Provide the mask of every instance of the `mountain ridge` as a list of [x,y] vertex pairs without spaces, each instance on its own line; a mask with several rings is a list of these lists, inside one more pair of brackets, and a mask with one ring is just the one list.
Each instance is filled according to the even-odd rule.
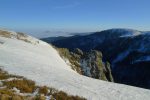
[[[149,32],[133,30],[131,29],[112,29],[108,30],[105,30],[100,32],[96,32],[92,34],[84,36],[77,36],[79,37],[74,36],[66,38],[61,40],[50,42],[52,44],[56,46],[57,47],[68,48],[69,50],[73,50],[74,48],[78,48],[84,51],[89,51],[92,49],[97,50],[102,52],[104,56],[104,61],[108,61],[111,62],[113,75],[115,82],[131,85],[141,87],[150,89],[149,79],[150,77],[149,73],[145,70],[149,70],[149,68],[147,67],[141,71],[144,71],[142,72],[138,72],[140,71],[136,68],[134,67],[138,65],[135,65],[138,61],[139,67],[138,66],[139,69],[141,64],[143,65],[143,61],[150,61],[149,56],[150,58],[150,37]],[[130,71],[130,67],[133,72],[132,74],[128,72]],[[150,65],[147,63],[145,63],[145,66]],[[143,76],[143,73],[146,72],[145,76]],[[125,66],[127,67],[120,67],[122,66],[126,65]],[[127,73],[129,74],[123,74],[123,73]],[[119,71],[120,73],[116,72]],[[134,66],[133,68],[131,67]],[[130,74],[132,75],[127,75]],[[138,78],[139,76],[139,80]],[[144,79],[144,83],[143,81]]]
[[90,78],[80,75],[71,69],[64,61],[60,56],[56,50],[50,45],[42,41],[38,40],[37,44],[32,43],[33,40],[31,38],[31,42],[28,42],[14,38],[10,38],[2,36],[0,36],[0,41],[4,42],[2,43],[4,44],[0,44],[0,66],[4,66],[2,68],[7,71],[11,74],[20,75],[28,78],[29,79],[34,80],[37,84],[42,85],[46,85],[66,92],[73,95],[77,95],[82,96],[88,99],[89,100],[110,100],[110,98],[113,100],[118,100],[122,99],[123,100],[130,99],[139,100],[143,99],[145,100],[149,100],[150,95],[150,91],[145,89],[130,86],[119,84],[107,82]]

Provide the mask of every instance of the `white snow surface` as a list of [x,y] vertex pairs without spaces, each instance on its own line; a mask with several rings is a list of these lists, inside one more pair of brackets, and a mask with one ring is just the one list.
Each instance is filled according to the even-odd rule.
[[129,55],[127,54],[129,54],[131,50],[127,50],[125,51],[120,54],[114,59],[113,64],[122,60],[127,56]]
[[143,34],[141,31],[130,29],[118,28],[116,28],[108,30],[114,33],[116,32],[123,33],[120,37],[132,37],[137,36]]
[[47,85],[47,86],[55,88],[59,90],[62,90],[72,95],[77,95],[82,96],[88,99],[89,100],[149,100],[150,96],[150,90],[119,84],[107,82],[95,79],[89,78],[85,76],[80,75],[71,69],[71,67],[66,64],[64,60],[60,57],[58,53],[53,47],[46,43],[39,40],[39,44],[35,44],[24,42],[24,41],[11,38],[0,37],[0,41],[5,43],[1,44],[0,45],[0,66],[5,70],[12,74],[14,74],[26,77],[26,78],[34,80],[38,85]]

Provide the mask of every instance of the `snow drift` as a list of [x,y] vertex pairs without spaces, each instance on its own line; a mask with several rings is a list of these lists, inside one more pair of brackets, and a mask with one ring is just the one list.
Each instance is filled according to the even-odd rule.
[[8,38],[0,36],[0,67],[12,74],[14,74],[26,77],[26,78],[34,80],[38,85],[46,85],[50,87],[53,87],[59,90],[62,90],[72,95],[77,95],[82,96],[88,99],[89,100],[149,100],[150,96],[150,91],[145,89],[119,84],[107,82],[90,78],[80,75],[71,69],[59,55],[57,51],[50,45],[44,42],[28,36],[27,35],[26,39],[32,42],[26,42],[22,40],[20,40],[14,37],[12,38]]

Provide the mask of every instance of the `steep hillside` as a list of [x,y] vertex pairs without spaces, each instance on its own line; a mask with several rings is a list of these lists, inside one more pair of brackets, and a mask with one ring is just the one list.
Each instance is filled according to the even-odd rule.
[[94,50],[92,50],[88,52],[84,52],[81,50],[77,48],[71,52],[68,49],[64,48],[58,48],[56,49],[60,52],[59,53],[63,59],[64,59],[67,64],[71,66],[71,68],[80,74],[83,75],[94,78],[103,80],[113,82],[113,78],[112,76],[109,62],[103,62],[102,59],[103,59],[102,54],[101,52]]
[[[70,94],[75,95],[83,96],[89,100],[142,100],[149,100],[150,96],[150,91],[148,90],[134,87],[125,85],[112,83],[95,79],[80,75],[71,69],[71,66],[68,66],[55,49],[50,45],[46,43],[36,39],[32,38],[33,39],[26,37],[26,39],[31,42],[28,42],[18,39],[15,37],[10,37],[0,36],[0,42],[1,40],[0,49],[0,65],[3,70],[8,71],[8,73],[23,76],[29,79],[33,80],[39,85],[45,85],[51,87],[53,87],[59,90],[62,90]],[[14,33],[9,32],[13,35]],[[36,45],[35,43],[36,40]]]
[[102,52],[104,56],[104,60],[108,60],[111,63],[112,67],[113,76],[116,83],[117,82],[135,86],[146,88],[150,89],[150,84],[149,82],[150,78],[149,69],[150,63],[149,65],[150,59],[150,32],[144,32],[135,30],[127,29],[109,29],[111,30],[106,30],[92,34],[84,36],[73,37],[69,37],[66,39],[50,42],[54,45],[58,47],[63,47],[72,50],[75,48],[79,48],[84,51],[89,51],[92,49],[98,50]]

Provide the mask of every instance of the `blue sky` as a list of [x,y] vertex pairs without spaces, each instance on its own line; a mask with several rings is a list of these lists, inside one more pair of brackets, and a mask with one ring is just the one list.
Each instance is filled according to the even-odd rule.
[[0,26],[1,28],[5,28],[32,33],[35,33],[32,35],[39,35],[40,32],[43,32],[49,30],[50,32],[54,32],[54,31],[58,32],[62,31],[63,32],[82,32],[99,31],[104,29],[117,28],[131,28],[139,30],[143,30],[147,31],[150,30],[150,0],[0,0]]

